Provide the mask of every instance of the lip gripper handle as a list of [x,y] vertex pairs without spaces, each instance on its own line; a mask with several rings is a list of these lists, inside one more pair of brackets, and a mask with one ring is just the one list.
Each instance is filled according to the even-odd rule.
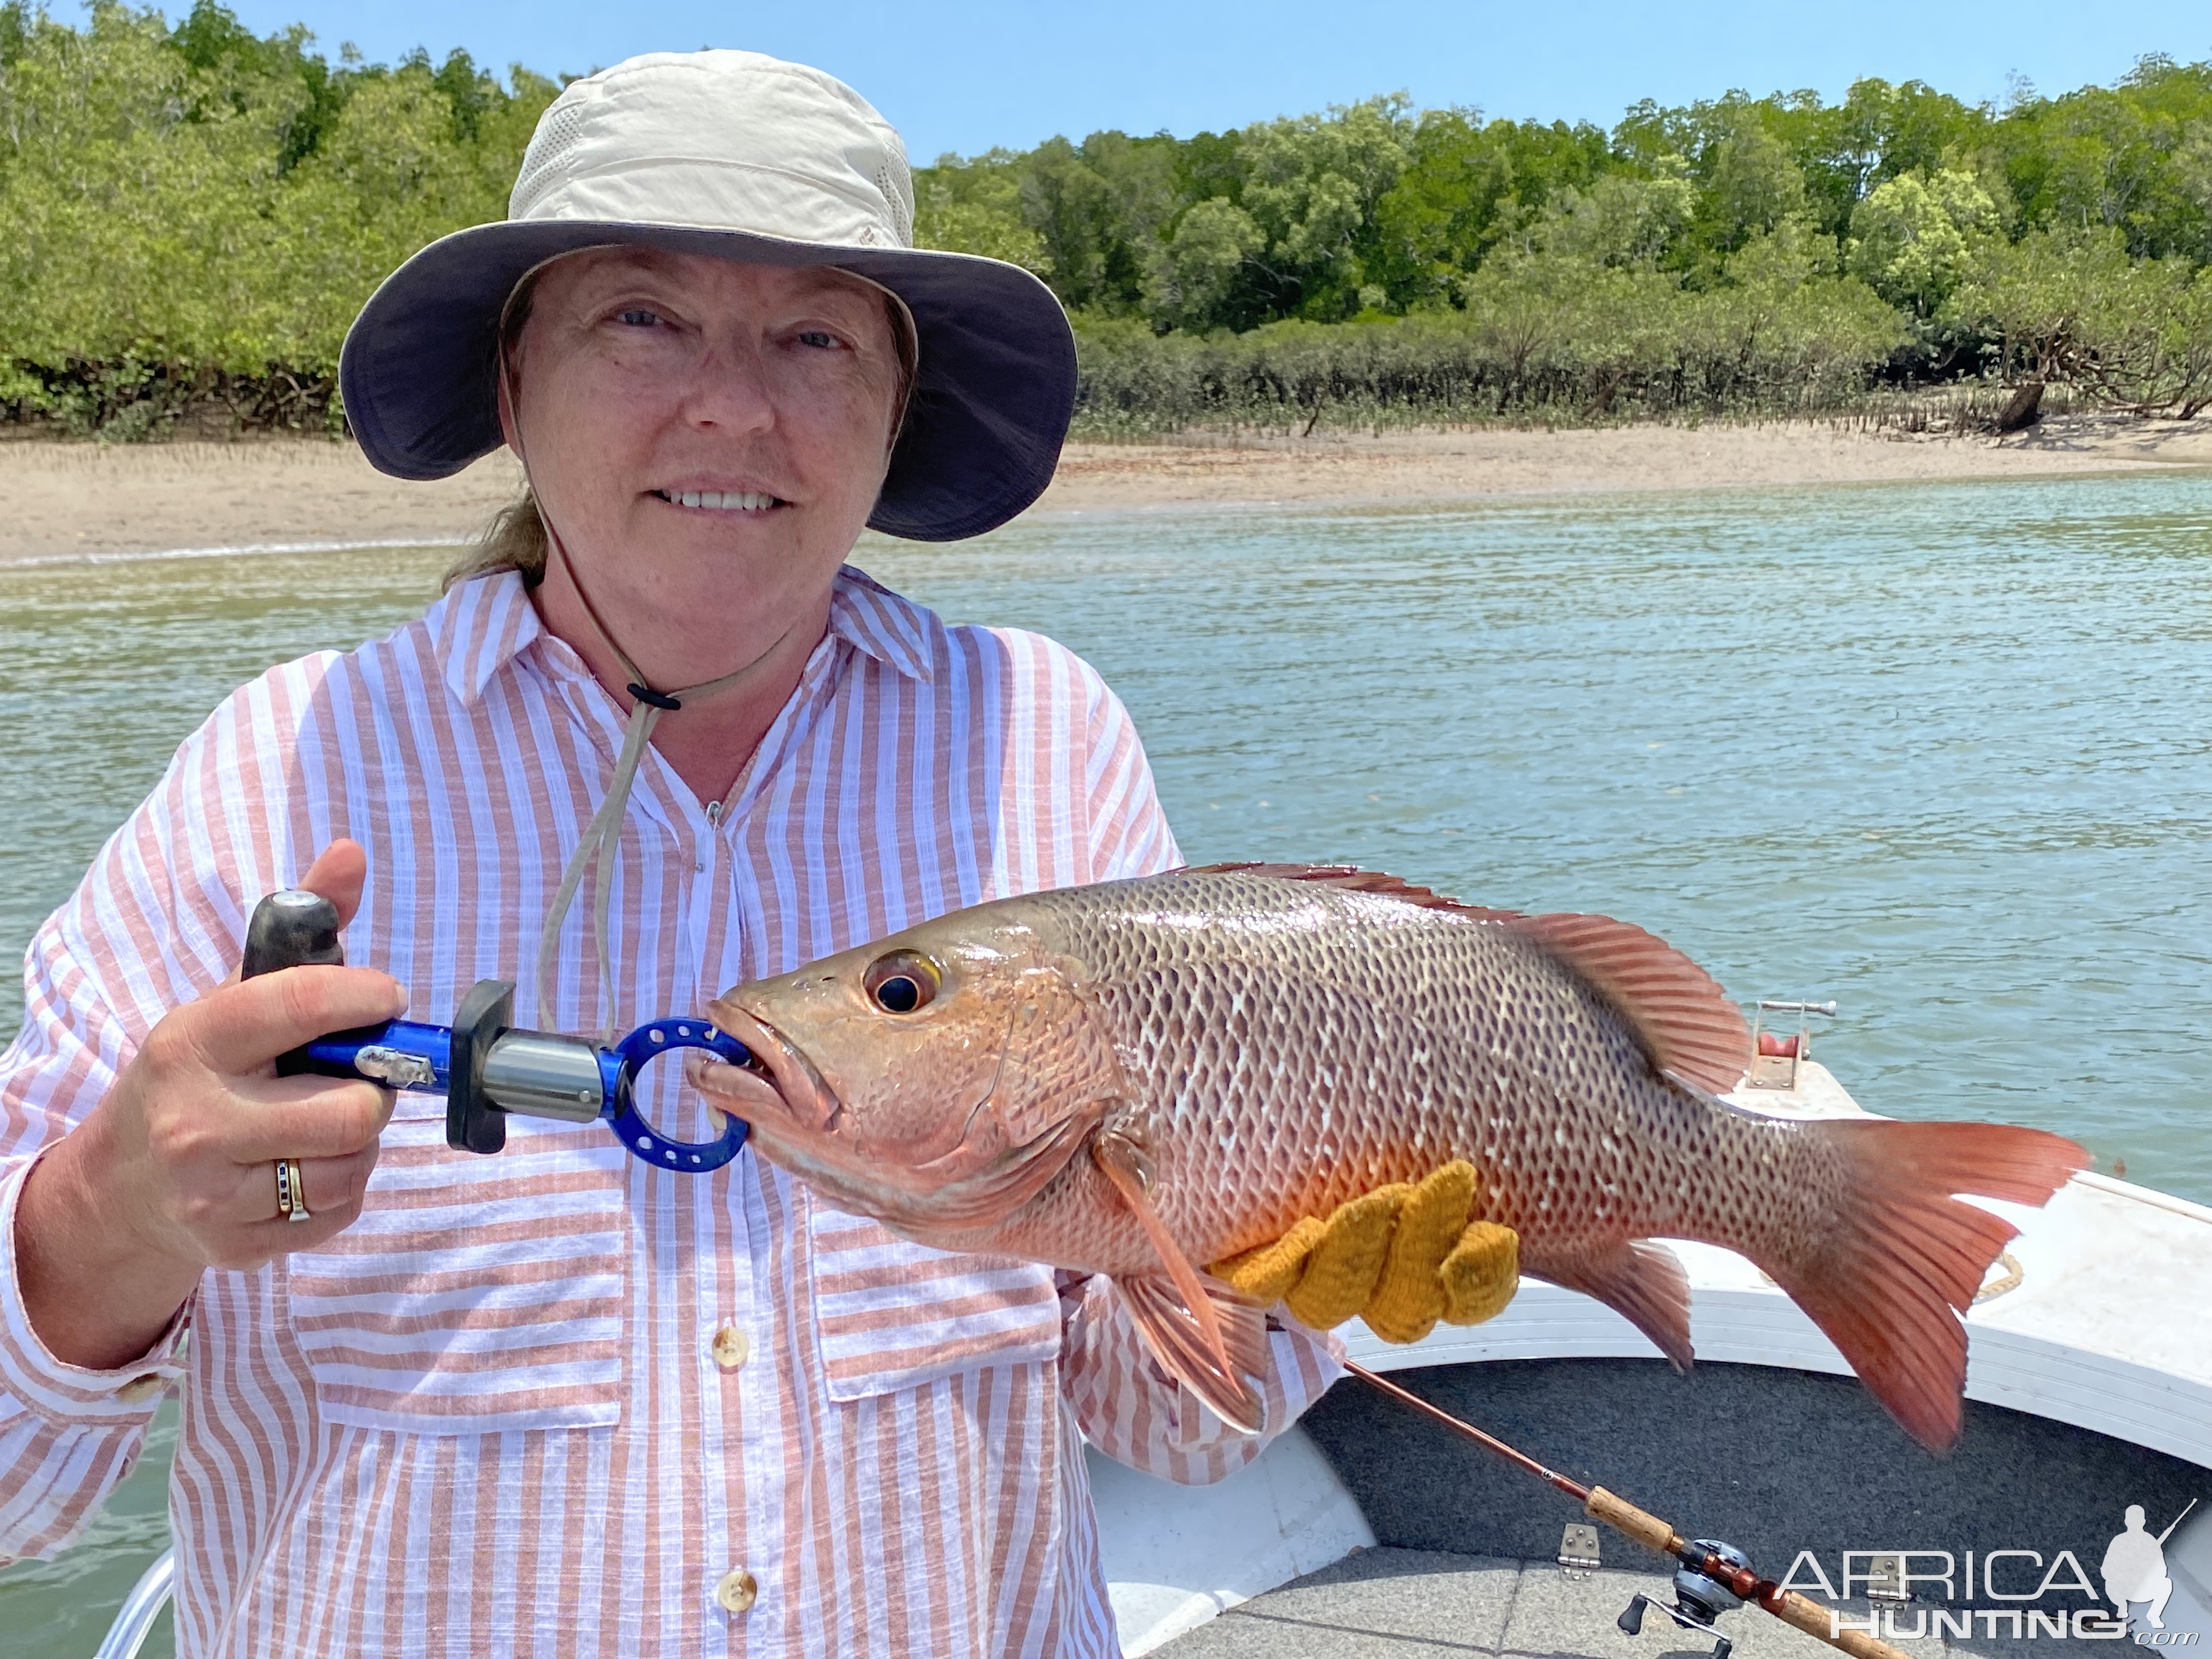
[[343,965],[345,958],[339,938],[339,921],[334,904],[321,896],[301,888],[271,892],[258,903],[250,920],[241,961],[241,978],[249,979],[290,967],[303,965]]
[[[289,968],[304,965],[343,965],[345,960],[336,908],[327,898],[306,890],[295,888],[270,893],[258,902],[250,919],[240,963],[240,979],[250,979]],[[305,1046],[277,1056],[275,1067],[280,1075],[295,1075],[313,1070]]]

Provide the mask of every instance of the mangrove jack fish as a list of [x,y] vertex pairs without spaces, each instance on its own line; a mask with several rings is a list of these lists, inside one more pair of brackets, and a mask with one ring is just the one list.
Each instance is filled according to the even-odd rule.
[[1473,1216],[1516,1230],[1523,1271],[1613,1307],[1684,1369],[1692,1359],[1686,1274],[1661,1237],[1700,1240],[1743,1254],[1804,1309],[1907,1431],[1938,1449],[1957,1436],[1966,1351],[1963,1313],[2014,1227],[1959,1193],[2039,1205],[2086,1160],[2074,1143],[2038,1130],[1981,1123],[1773,1120],[1717,1099],[1741,1080],[1752,1046],[1740,1009],[1690,960],[1640,929],[1600,915],[1525,915],[1465,905],[1386,876],[1337,867],[1249,865],[1199,868],[989,902],[725,994],[711,1014],[755,1055],[753,1072],[708,1062],[693,1077],[718,1105],[746,1119],[759,1152],[839,1206],[924,1245],[1018,1257],[1111,1278],[1160,1362],[1231,1425],[1256,1427],[1265,1311],[1194,1265],[1224,1261],[1385,1183],[1417,1181],[1455,1158],[1480,1172]]

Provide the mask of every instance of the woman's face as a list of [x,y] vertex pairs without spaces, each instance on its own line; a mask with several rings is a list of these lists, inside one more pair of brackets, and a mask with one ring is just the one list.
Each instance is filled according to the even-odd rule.
[[703,678],[708,667],[686,635],[725,641],[724,654],[765,646],[825,600],[831,579],[872,511],[885,473],[899,383],[898,350],[881,293],[842,272],[757,264],[647,249],[602,249],[564,258],[541,272],[510,363],[509,441],[525,458],[535,494],[594,602],[650,672],[653,659]]

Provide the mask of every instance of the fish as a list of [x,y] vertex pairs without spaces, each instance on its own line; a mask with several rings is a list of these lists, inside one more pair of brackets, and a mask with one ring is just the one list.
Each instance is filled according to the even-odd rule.
[[1386,1183],[1417,1181],[1455,1158],[1479,1171],[1472,1216],[1516,1230],[1522,1273],[1605,1303],[1685,1371],[1692,1362],[1687,1279],[1667,1238],[1707,1242],[1747,1256],[1805,1311],[1908,1434],[1939,1451],[1959,1435],[1967,1338],[1961,1318],[2014,1226],[1960,1194],[2039,1206],[2087,1160],[2081,1147],[2051,1132],[1985,1122],[1779,1119],[1728,1104],[1753,1047],[1741,1009],[1702,968],[1642,928],[1599,915],[1531,915],[1466,903],[1394,877],[1352,866],[1216,865],[999,899],[960,910],[714,999],[709,1016],[753,1056],[746,1066],[696,1058],[690,1076],[714,1107],[745,1119],[757,1152],[842,1208],[925,1246],[1019,1258],[1109,1279],[1157,1359],[1229,1425],[1255,1431],[1267,1311],[1207,1270]]

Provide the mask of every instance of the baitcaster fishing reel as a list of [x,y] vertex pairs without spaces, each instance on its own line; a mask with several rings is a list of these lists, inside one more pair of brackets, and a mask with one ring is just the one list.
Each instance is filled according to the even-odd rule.
[[[746,1125],[726,1115],[717,1139],[693,1144],[668,1138],[644,1119],[635,1099],[635,1079],[651,1060],[679,1048],[699,1048],[738,1067],[751,1062],[743,1044],[696,1018],[668,1018],[642,1025],[609,1048],[578,1037],[511,1028],[514,985],[485,979],[465,994],[450,1027],[404,1020],[326,1035],[278,1058],[278,1073],[368,1079],[392,1089],[447,1096],[447,1142],[458,1150],[489,1154],[502,1150],[507,1114],[580,1122],[605,1121],[632,1155],[653,1166],[690,1174],[705,1174],[729,1164],[746,1142]],[[251,918],[241,966],[244,979],[301,964],[343,965],[337,913],[327,899],[303,890],[287,890],[264,897]]]
[[1729,1659],[1733,1642],[1717,1630],[1714,1622],[1719,1614],[1741,1606],[1741,1598],[1703,1571],[1709,1558],[1717,1557],[1724,1564],[1747,1573],[1751,1564],[1745,1553],[1723,1540],[1696,1540],[1681,1550],[1673,1581],[1676,1603],[1669,1607],[1639,1591],[1617,1620],[1618,1628],[1632,1637],[1640,1632],[1646,1607],[1659,1610],[1680,1627],[1714,1639],[1712,1659]]

